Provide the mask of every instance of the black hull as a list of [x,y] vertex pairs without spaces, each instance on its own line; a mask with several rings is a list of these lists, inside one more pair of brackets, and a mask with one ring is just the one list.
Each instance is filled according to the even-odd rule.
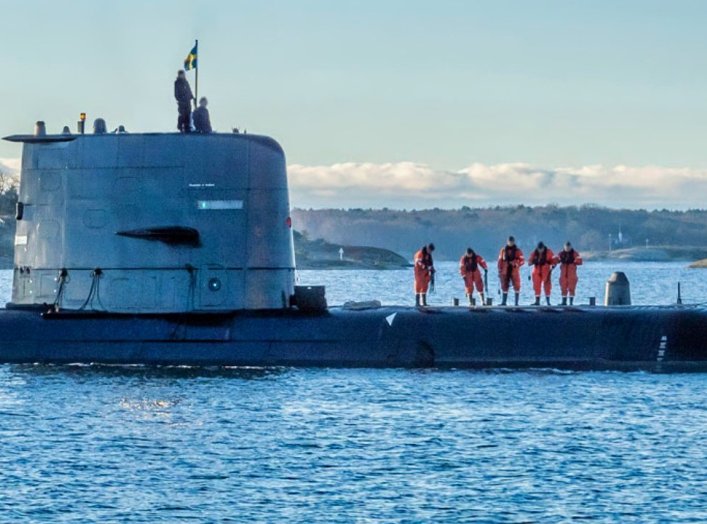
[[585,370],[707,371],[707,309],[697,307],[523,308],[413,308],[393,307],[356,311],[334,308],[318,316],[294,311],[209,314],[136,315],[63,312],[46,316],[36,311],[16,309],[0,310],[0,361],[7,363],[82,363],[221,366],[400,367],[477,368],[551,368]]

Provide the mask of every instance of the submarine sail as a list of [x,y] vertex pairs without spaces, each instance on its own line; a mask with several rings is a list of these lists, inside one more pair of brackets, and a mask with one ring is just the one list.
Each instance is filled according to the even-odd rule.
[[57,141],[51,137],[9,137],[24,143],[19,201],[22,212],[17,221],[12,306],[55,304],[60,309],[80,309],[93,289],[100,287],[100,301],[92,301],[93,307],[113,312],[165,313],[199,311],[287,308],[294,291],[294,258],[285,159],[281,146],[268,137],[236,134],[189,135],[183,134],[113,134],[79,135]]

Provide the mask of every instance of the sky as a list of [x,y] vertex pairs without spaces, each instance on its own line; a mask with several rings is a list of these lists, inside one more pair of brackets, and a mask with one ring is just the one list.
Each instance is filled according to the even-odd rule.
[[[123,123],[129,131],[171,131],[177,126],[172,82],[195,38],[199,38],[199,95],[207,95],[214,128],[226,132],[235,126],[276,138],[287,151],[295,207],[450,207],[523,203],[596,204],[614,207],[704,208],[707,200],[707,62],[707,2],[640,0],[429,1],[405,0],[192,1],[170,0],[73,1],[0,0],[0,35],[4,54],[0,71],[0,135],[31,132],[35,120],[46,120],[49,133],[74,124],[81,110],[106,119],[111,129]],[[16,144],[0,143],[0,166],[14,172],[21,152]]]

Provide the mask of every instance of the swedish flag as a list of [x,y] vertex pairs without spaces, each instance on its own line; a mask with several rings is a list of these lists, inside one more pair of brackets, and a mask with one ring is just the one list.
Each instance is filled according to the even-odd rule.
[[187,56],[184,61],[184,69],[186,70],[197,69],[197,53],[198,43],[196,43],[190,52]]

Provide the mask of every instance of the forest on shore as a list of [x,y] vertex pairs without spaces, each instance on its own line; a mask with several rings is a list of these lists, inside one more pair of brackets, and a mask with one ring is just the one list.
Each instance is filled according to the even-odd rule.
[[15,215],[16,203],[18,199],[18,192],[17,179],[12,177],[0,170],[0,267],[12,267],[15,227]]
[[612,209],[591,205],[562,207],[553,205],[531,207],[520,205],[510,207],[502,206],[479,208],[408,210],[378,209],[295,209],[292,213],[294,227],[311,239],[321,238],[336,244],[359,245],[387,248],[408,258],[424,243],[433,242],[437,245],[436,257],[440,260],[456,260],[469,245],[485,256],[494,258],[509,235],[514,235],[522,249],[529,250],[542,240],[554,250],[559,249],[566,240],[570,240],[579,251],[601,257],[624,253],[628,256],[645,253],[642,259],[670,257],[677,259],[694,260],[707,257],[707,238],[707,210],[689,210],[685,211]]

